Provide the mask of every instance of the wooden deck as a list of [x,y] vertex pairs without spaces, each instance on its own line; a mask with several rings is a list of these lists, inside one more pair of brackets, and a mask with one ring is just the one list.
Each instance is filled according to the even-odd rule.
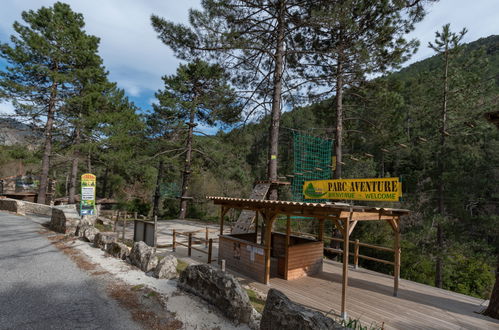
[[[351,268],[349,274],[349,284],[347,300],[347,311],[350,318],[360,319],[363,324],[368,325],[372,323],[387,329],[481,329],[499,329],[499,321],[476,313],[484,309],[483,300],[405,280],[400,280],[399,297],[393,297],[393,277],[363,269],[355,270]],[[341,263],[325,261],[322,273],[309,277],[288,281],[278,278],[271,278],[269,286],[241,277],[241,281],[263,292],[267,292],[269,288],[275,288],[285,293],[291,300],[328,314],[338,316],[341,308]]]

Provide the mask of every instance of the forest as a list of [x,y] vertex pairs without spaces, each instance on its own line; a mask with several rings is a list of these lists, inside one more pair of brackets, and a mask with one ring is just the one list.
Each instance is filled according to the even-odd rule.
[[[28,125],[32,131],[32,148],[24,145],[0,146],[0,174],[7,177],[22,168],[24,173],[40,175],[38,202],[45,203],[49,179],[56,180],[56,197],[68,196],[70,202],[76,201],[81,173],[93,173],[98,177],[97,197],[118,200],[117,208],[163,219],[186,218],[217,222],[217,211],[205,196],[248,197],[256,180],[294,181],[294,135],[300,134],[332,141],[330,178],[368,178],[399,177],[403,184],[403,199],[399,202],[374,205],[409,209],[413,212],[402,220],[402,278],[486,299],[493,290],[499,250],[499,130],[485,119],[485,114],[497,110],[499,101],[499,35],[487,36],[468,44],[462,42],[467,29],[443,23],[428,46],[405,37],[424,16],[428,1],[236,1],[205,0],[201,9],[190,11],[189,25],[175,24],[152,12],[151,23],[159,39],[182,61],[174,74],[163,76],[163,85],[150,109],[141,109],[128,99],[125,92],[112,82],[99,54],[99,37],[86,34],[84,17],[63,3],[23,12],[21,22],[13,22],[15,34],[0,43],[0,56],[7,64],[0,72],[0,99],[11,101],[15,108],[15,119]],[[376,223],[361,223],[351,239],[390,247],[392,240],[390,228]],[[417,47],[430,47],[434,55],[413,65],[403,66]],[[287,185],[270,193],[270,199],[291,200],[295,198]],[[390,274],[389,266],[363,260],[362,267]],[[206,136],[199,126],[217,127],[218,133]],[[318,229],[301,224],[299,230],[313,232]],[[384,258],[383,251],[372,250],[370,256]]]

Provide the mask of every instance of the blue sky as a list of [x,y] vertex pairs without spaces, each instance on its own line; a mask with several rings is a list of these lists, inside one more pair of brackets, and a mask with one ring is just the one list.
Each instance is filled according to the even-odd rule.
[[[168,48],[160,42],[150,24],[150,15],[155,14],[172,21],[186,23],[189,8],[200,6],[200,0],[67,0],[73,10],[82,13],[85,19],[87,32],[101,38],[100,53],[110,74],[110,79],[116,82],[138,106],[144,110],[150,109],[156,91],[162,87],[161,76],[174,73],[179,62]],[[420,51],[406,64],[421,60],[432,55],[432,51],[427,47],[428,41],[434,40],[434,32],[447,23],[451,23],[451,29],[457,31],[465,27],[470,30],[463,41],[467,42],[494,34],[499,34],[499,0],[442,0],[428,8],[429,13],[423,22],[419,23],[409,37],[419,39],[421,43]],[[13,33],[12,24],[15,20],[20,20],[21,11],[52,5],[55,0],[2,0],[0,15],[0,42],[7,42],[9,37]],[[11,105],[4,103],[0,105],[0,113],[11,112]],[[204,133],[213,134],[218,129],[203,127]]]

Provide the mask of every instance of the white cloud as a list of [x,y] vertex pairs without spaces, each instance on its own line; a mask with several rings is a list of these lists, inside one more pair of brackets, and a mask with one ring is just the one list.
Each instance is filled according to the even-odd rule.
[[[171,51],[159,40],[150,23],[150,14],[155,14],[175,22],[187,22],[188,9],[199,6],[200,0],[184,0],[180,1],[162,0],[139,1],[135,0],[107,0],[103,1],[91,0],[82,1],[74,0],[66,0],[76,12],[82,13],[85,19],[87,32],[100,38],[100,55],[104,58],[104,63],[109,71],[111,80],[116,81],[130,96],[139,97],[145,94],[149,95],[162,86],[161,76],[175,72],[178,62]],[[0,37],[2,42],[7,41],[9,36],[13,33],[12,24],[15,20],[21,21],[21,12],[25,10],[36,10],[43,6],[51,6],[56,0],[2,0],[2,9],[0,13]]]

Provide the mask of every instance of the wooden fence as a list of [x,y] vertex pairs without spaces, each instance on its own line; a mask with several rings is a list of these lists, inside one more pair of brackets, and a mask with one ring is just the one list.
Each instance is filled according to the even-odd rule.
[[[358,264],[359,258],[373,261],[395,266],[395,262],[387,260],[381,259],[376,258],[360,254],[360,247],[364,247],[371,248],[376,250],[385,251],[393,253],[396,251],[392,248],[385,247],[366,243],[362,243],[357,240],[353,241],[348,242],[354,246],[354,255],[353,253],[354,261],[354,266],[356,270],[358,268]],[[324,247],[324,250],[335,253],[343,254],[343,249],[340,249]],[[343,239],[341,238],[323,236],[325,240],[328,240],[343,243]],[[292,234],[300,235],[305,236],[309,236],[317,238],[318,235],[308,233],[296,232],[292,232]]]
[[[207,226],[205,230],[201,230],[186,232],[177,232],[174,228],[172,234],[172,250],[175,251],[177,245],[184,246],[188,248],[188,256],[191,257],[193,250],[206,254],[207,254],[208,264],[217,259],[212,259],[212,254],[213,242],[218,242],[218,239],[213,239],[209,238],[209,232],[218,232],[218,230],[210,229]],[[200,238],[193,235],[200,232],[205,232],[205,238]],[[187,241],[178,241],[177,236],[187,237]],[[194,245],[204,244],[205,249],[194,247]]]

